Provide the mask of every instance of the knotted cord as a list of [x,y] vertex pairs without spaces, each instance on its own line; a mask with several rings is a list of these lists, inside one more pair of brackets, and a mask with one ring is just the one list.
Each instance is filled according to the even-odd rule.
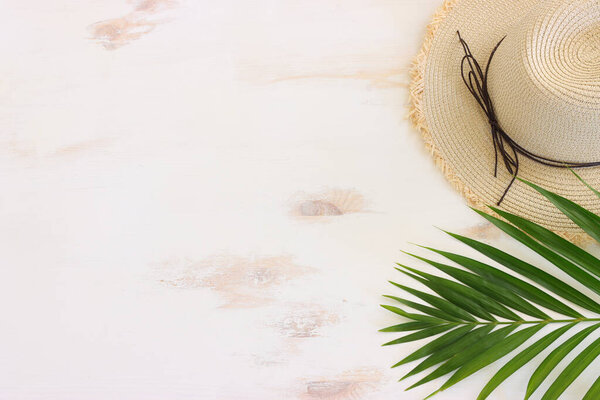
[[501,204],[517,177],[519,169],[519,155],[544,165],[557,168],[582,168],[600,166],[600,161],[583,163],[577,162],[566,162],[539,156],[525,149],[516,143],[501,127],[498,122],[488,89],[488,74],[491,62],[495,53],[505,38],[501,39],[491,52],[484,72],[470,50],[468,45],[457,30],[458,37],[465,53],[461,63],[461,75],[466,86],[486,115],[491,128],[491,134],[494,147],[495,156],[494,177],[497,177],[498,163],[499,154],[507,170],[512,176],[511,180],[497,204]]

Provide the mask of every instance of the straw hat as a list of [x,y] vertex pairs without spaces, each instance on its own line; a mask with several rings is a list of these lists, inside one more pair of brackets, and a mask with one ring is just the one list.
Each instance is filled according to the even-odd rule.
[[[513,178],[500,157],[495,178],[495,150],[491,132],[494,124],[482,109],[463,80],[468,71],[461,71],[465,51],[457,35],[458,30],[485,73],[485,67],[495,47],[504,38],[491,60],[487,80],[489,97],[495,112],[494,119],[504,132],[522,148],[540,157],[570,163],[586,163],[600,161],[600,0],[447,0],[429,25],[425,42],[416,60],[412,73],[411,98],[411,120],[422,133],[429,149],[446,176],[474,207],[498,203]],[[596,213],[600,213],[600,200],[567,169],[547,166],[519,154],[518,176],[564,196]],[[542,224],[557,232],[575,239],[582,237],[582,232],[539,194],[522,182],[516,181],[503,198],[501,208]],[[577,169],[578,174],[594,187],[600,188],[600,167]]]

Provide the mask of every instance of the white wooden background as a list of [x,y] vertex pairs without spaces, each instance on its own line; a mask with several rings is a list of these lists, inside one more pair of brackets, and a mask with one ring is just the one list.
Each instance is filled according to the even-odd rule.
[[[394,269],[394,261],[408,261],[400,252],[417,242],[452,250],[467,251],[438,231],[433,225],[487,240],[534,258],[486,225],[466,207],[434,167],[419,138],[406,121],[407,70],[439,0],[52,0],[3,0],[0,15],[0,221],[0,399],[420,399],[442,382],[404,393],[407,384],[395,382],[411,367],[388,368],[421,343],[383,348],[379,345],[395,337],[376,331],[399,321],[379,306],[382,294],[399,294],[386,280],[404,280]],[[437,396],[441,399],[472,399],[499,364]],[[491,397],[496,400],[520,397],[529,375],[519,373]],[[578,382],[582,387],[564,398],[579,399],[592,378]]]

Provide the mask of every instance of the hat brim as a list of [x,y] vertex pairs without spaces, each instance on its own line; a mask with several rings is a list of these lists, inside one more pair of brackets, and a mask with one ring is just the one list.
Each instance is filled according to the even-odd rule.
[[[413,65],[410,93],[410,118],[416,128],[421,131],[427,147],[433,155],[436,163],[456,189],[463,195],[471,206],[487,210],[486,205],[495,205],[502,195],[512,177],[500,163],[497,177],[494,177],[495,155],[487,119],[469,92],[461,78],[460,67],[463,51],[457,36],[457,29],[468,43],[474,55],[483,64],[494,47],[518,18],[540,3],[536,0],[446,0],[428,27],[424,43]],[[522,182],[516,181],[503,201],[500,208],[531,220],[575,241],[585,240],[588,236],[554,206],[536,191]],[[570,170],[545,166],[522,157],[518,177],[532,182],[572,200],[596,214],[600,213],[600,199],[573,175]],[[576,172],[593,187],[600,189],[600,167],[580,169]]]

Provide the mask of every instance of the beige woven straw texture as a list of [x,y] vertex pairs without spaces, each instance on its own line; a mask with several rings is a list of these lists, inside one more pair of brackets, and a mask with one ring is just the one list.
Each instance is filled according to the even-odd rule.
[[[505,131],[523,147],[539,155],[567,162],[587,162],[600,160],[600,3],[596,0],[446,0],[428,27],[423,46],[415,60],[412,71],[410,119],[423,136],[427,147],[448,179],[463,195],[471,205],[482,209],[497,202],[512,178],[502,164],[498,164],[498,177],[494,178],[494,149],[487,118],[462,81],[460,67],[463,51],[457,36],[457,29],[468,43],[474,55],[483,67],[496,44],[506,35],[490,67],[489,90],[500,123]],[[551,204],[531,188],[517,180],[504,200],[501,208],[541,224],[574,241],[582,242],[588,237]],[[566,197],[598,214],[600,210],[600,200],[568,170],[548,167],[520,156],[520,177]],[[592,186],[600,189],[600,166],[577,171]]]

